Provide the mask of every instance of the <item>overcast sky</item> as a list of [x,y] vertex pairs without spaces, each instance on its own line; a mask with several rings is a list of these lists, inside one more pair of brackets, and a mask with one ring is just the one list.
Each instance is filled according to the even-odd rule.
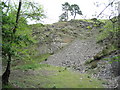
[[[96,17],[92,15],[96,15],[94,14],[98,15],[109,3],[110,2],[114,0],[29,0],[29,1],[33,1],[38,3],[42,5],[45,12],[46,17],[47,15],[46,19],[44,19],[43,18],[42,23],[46,24],[50,24],[53,23],[58,22],[59,18],[59,17],[62,13],[62,3],[63,5],[66,1],[67,2],[71,4],[75,4],[79,5],[81,12],[82,10],[83,16],[78,15],[77,14],[76,19],[81,19],[86,18],[88,19]],[[106,9],[103,14],[108,15],[110,15],[111,12],[110,7]],[[100,7],[96,7],[94,4],[96,2],[98,2],[102,4],[100,5],[98,6]],[[36,23],[33,21],[29,21],[29,24]],[[120,1],[120,0],[115,0],[116,1]],[[105,18],[107,17],[103,17],[103,19]],[[70,19],[73,18],[72,16]]]

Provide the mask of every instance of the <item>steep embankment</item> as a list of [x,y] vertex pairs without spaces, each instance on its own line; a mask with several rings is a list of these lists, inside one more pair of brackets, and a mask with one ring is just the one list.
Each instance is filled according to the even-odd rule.
[[89,37],[91,32],[93,34],[92,28],[94,25],[93,23],[89,22],[87,22],[79,20],[72,20],[68,22],[61,22],[55,23],[51,25],[46,25],[42,27],[41,28],[39,24],[37,25],[32,25],[31,27],[33,30],[33,35],[38,41],[39,39],[38,47],[38,51],[39,49],[40,54],[47,53],[54,53],[58,50],[62,48],[72,42],[74,39],[79,38],[83,39]]

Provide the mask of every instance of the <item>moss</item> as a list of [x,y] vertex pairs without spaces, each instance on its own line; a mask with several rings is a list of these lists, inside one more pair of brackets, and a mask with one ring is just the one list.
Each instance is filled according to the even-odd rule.
[[89,26],[85,27],[88,29],[92,29],[93,28]]

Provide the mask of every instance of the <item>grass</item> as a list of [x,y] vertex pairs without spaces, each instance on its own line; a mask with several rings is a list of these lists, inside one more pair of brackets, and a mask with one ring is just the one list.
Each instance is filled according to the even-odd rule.
[[47,54],[43,54],[32,57],[33,61],[33,62],[38,63],[39,63],[47,59],[51,54],[49,53],[45,53]]
[[[97,79],[93,78],[88,74],[82,74],[77,72],[73,72],[73,71],[64,67],[51,66],[51,65],[44,64],[40,64],[38,63],[48,58],[49,56],[49,54],[44,54],[44,55],[33,57],[35,59],[33,63],[31,62],[24,64],[16,66],[15,65],[12,69],[12,72],[10,77],[10,81],[15,87],[20,88],[103,88],[102,84],[103,82]],[[4,88],[12,88],[8,86]],[[17,74],[16,72],[17,70]]]
[[[91,19],[77,19],[79,20],[89,22],[95,22]],[[104,23],[109,20],[105,19],[98,19],[99,21]]]
[[14,86],[9,83],[8,85],[3,85],[2,88],[14,88]]
[[[41,62],[47,59],[51,54],[49,53],[46,54],[38,55],[37,56],[33,55],[30,56],[30,59],[26,58],[22,59],[24,60],[18,59],[17,59],[13,61],[12,61],[11,65],[11,69],[14,70],[15,69],[19,69],[19,68],[23,70],[32,69],[34,69],[38,67],[40,62]],[[4,68],[3,67],[3,69],[4,69]]]
[[39,63],[47,59],[51,54],[47,53],[48,54],[44,54],[37,56],[33,56],[32,59],[27,61],[22,61],[24,62],[20,65],[14,66],[13,69],[18,69],[25,70],[32,69],[36,69],[42,66],[46,66],[47,65],[42,64],[44,65],[42,65]]
[[[67,71],[65,71],[60,73],[55,77],[51,77],[54,81],[56,87],[59,88],[63,88],[61,87],[66,88],[99,88],[103,86],[100,86],[100,82],[92,78],[93,79],[86,78],[89,76],[85,74],[83,74],[75,73]],[[90,80],[93,81],[91,84]],[[87,87],[86,85],[87,83]]]
[[14,70],[17,69],[23,70],[34,69],[32,70],[37,69],[44,66],[45,66],[45,67],[50,65],[42,64],[38,64],[34,63],[36,64],[29,64],[18,66],[17,66],[13,68]]
[[[59,67],[47,65],[42,65],[41,63],[41,65],[38,69],[34,70],[35,73],[34,74],[30,74],[28,75],[24,73],[25,74],[18,77],[12,79],[15,79],[11,81],[12,83],[16,84],[16,86],[23,88],[28,88],[26,87],[33,88],[38,88],[36,87],[41,88],[39,87],[46,88],[103,88],[102,83],[102,81],[96,79],[91,77],[90,75],[86,74],[81,74],[77,72],[74,72],[70,70],[63,67]],[[28,72],[26,71],[25,71],[26,73]],[[18,68],[21,69],[23,68]]]

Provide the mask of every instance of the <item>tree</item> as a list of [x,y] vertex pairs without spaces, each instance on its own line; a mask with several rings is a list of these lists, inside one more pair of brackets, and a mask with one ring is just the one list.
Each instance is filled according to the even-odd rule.
[[62,4],[62,10],[64,11],[59,17],[60,21],[67,21],[69,18],[69,11],[71,15],[74,16],[74,20],[77,14],[82,15],[82,12],[77,4],[70,5],[68,2],[64,2],[66,3]]
[[66,3],[62,4],[62,11],[65,11],[59,16],[60,20],[61,21],[67,21],[68,19],[68,13],[70,9],[70,4],[68,2],[64,2]]
[[[16,17],[16,21],[13,29],[12,32],[10,32],[9,36],[10,34],[10,41],[8,42],[5,42],[8,44],[9,42],[9,45],[8,47],[4,47],[5,45],[4,43],[3,49],[3,53],[5,54],[2,54],[8,57],[7,60],[8,58],[7,62],[7,66],[5,71],[2,76],[2,83],[5,85],[9,84],[8,83],[10,72],[10,65],[12,57],[12,53],[13,55],[11,48],[13,46],[11,46],[13,42],[11,41],[14,41],[15,37],[12,35],[15,34],[17,28],[18,22],[19,17],[22,3],[21,4],[21,0],[19,0],[19,4],[17,13]],[[5,34],[5,33],[3,30],[3,34]],[[5,37],[4,35],[2,36]],[[2,29],[4,30],[6,29]],[[5,4],[5,3],[4,2],[4,4]],[[9,18],[8,17],[8,19],[9,19]]]
[[64,3],[66,4],[62,4],[62,10],[66,12],[63,13],[66,14],[66,20],[68,20],[68,12],[70,9],[70,4],[67,2]]
[[73,4],[73,6],[72,4],[70,10],[72,17],[73,15],[75,20],[76,14],[82,15],[82,12],[77,4]]
[[[26,3],[23,3],[22,0],[19,0],[18,8],[14,7],[18,5],[13,6],[13,4],[10,5],[10,3],[2,2],[2,6],[1,4],[2,10],[2,14],[3,12],[2,17],[3,17],[2,20],[2,36],[3,40],[2,45],[2,57],[3,59],[1,60],[6,60],[7,62],[7,66],[5,71],[2,76],[2,83],[3,85],[7,85],[9,82],[9,77],[11,69],[10,68],[12,59],[16,59],[13,57],[21,57],[22,54],[25,55],[25,47],[29,46],[28,45],[33,43],[32,33],[31,32],[29,28],[28,29],[27,20],[28,18],[36,20],[38,20],[42,17],[43,13],[42,15],[42,8],[38,7],[35,3],[27,2],[26,0]],[[30,10],[32,12],[27,11],[26,10],[25,12],[26,8]],[[37,12],[40,11],[41,11],[41,12]],[[6,0],[8,1],[10,0]],[[23,11],[22,9],[23,7]],[[25,7],[26,6],[28,7]],[[30,8],[31,7],[33,8]]]
[[66,13],[64,13],[59,16],[60,21],[67,21],[66,17],[67,17]]

